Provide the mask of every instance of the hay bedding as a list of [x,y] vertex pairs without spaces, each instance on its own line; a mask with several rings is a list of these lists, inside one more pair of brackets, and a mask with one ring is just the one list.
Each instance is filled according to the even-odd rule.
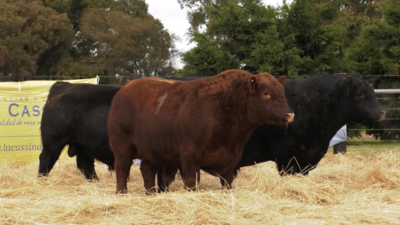
[[182,189],[182,181],[178,176],[171,188],[171,192],[152,196],[145,196],[139,166],[133,166],[131,172],[131,180],[128,184],[129,194],[121,196],[115,195],[115,174],[110,174],[105,166],[99,163],[96,167],[100,178],[100,182],[87,182],[77,169],[73,160],[65,160],[59,161],[47,179],[36,179],[38,163],[34,163],[24,166],[17,166],[11,162],[2,162],[0,166],[0,224],[400,224],[400,153],[386,153],[377,155],[365,156],[350,154],[346,156],[328,154],[323,160],[318,168],[307,177],[279,177],[273,163],[264,163],[253,167],[243,168],[237,179],[233,183],[234,187],[232,191],[221,190],[218,178],[205,174],[201,175],[200,191],[189,193]]

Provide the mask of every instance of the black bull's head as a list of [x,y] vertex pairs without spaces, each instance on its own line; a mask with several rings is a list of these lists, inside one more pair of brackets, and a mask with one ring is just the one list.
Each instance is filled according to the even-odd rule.
[[[320,121],[316,121],[321,123],[318,127],[314,126],[309,129],[308,136],[301,140],[295,137],[288,136],[285,140],[290,147],[284,150],[286,157],[276,158],[277,167],[281,175],[301,173],[299,174],[307,175],[310,170],[314,169],[327,152],[329,146],[329,142],[341,127],[350,122],[354,123],[373,122],[384,120],[386,112],[377,100],[373,89],[368,82],[359,76],[355,75],[340,80],[337,84],[330,96],[330,107],[327,119],[332,122]],[[294,119],[301,119],[301,113],[296,112],[295,102],[289,102],[289,105],[294,111],[298,118]],[[318,137],[311,134],[322,131],[325,134]],[[289,133],[295,129],[297,125],[294,123],[291,128],[289,124]],[[314,131],[310,130],[314,127]]]

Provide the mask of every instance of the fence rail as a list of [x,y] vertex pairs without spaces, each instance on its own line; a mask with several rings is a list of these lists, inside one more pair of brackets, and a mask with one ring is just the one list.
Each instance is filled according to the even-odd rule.
[[374,92],[375,90],[375,94],[400,94],[400,89],[375,89]]
[[[400,89],[380,89],[374,89],[377,99],[384,107],[387,112],[387,118],[377,126],[355,127],[348,126],[347,130],[350,132],[360,133],[362,131],[367,131],[375,135],[378,133],[382,134],[386,132],[386,136],[392,137],[394,139],[383,141],[400,141],[400,104],[398,104],[400,99]],[[58,80],[61,78],[49,76],[32,76],[29,74],[11,74],[8,76],[0,76],[0,81],[12,81],[37,80]],[[122,85],[133,79],[141,78],[139,76],[131,74],[126,76],[100,76],[100,80],[99,83],[104,84],[117,84]],[[361,76],[371,82],[371,78],[386,78],[390,80],[390,82],[398,82],[400,87],[400,79],[393,79],[396,78],[400,78],[400,75],[363,75]],[[284,76],[288,79],[301,79],[309,76]],[[169,76],[159,76],[168,79],[172,79],[175,77]],[[74,79],[85,78],[83,77],[72,77]],[[340,76],[344,76],[347,74],[334,74]]]

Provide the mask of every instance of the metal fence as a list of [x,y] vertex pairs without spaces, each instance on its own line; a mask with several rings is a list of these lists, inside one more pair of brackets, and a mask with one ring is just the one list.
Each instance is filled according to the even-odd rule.
[[[349,137],[358,137],[361,135],[373,135],[373,139],[378,139],[382,141],[400,141],[400,104],[399,100],[400,96],[400,89],[393,88],[394,84],[397,84],[398,88],[400,88],[400,75],[363,75],[362,77],[370,82],[374,87],[377,99],[383,106],[387,112],[386,119],[377,123],[361,124],[349,124],[347,127]],[[0,77],[0,81],[6,81],[39,80],[58,80],[61,78],[46,76],[32,76],[28,74],[11,74],[6,77]],[[100,76],[99,84],[117,84],[122,85],[131,80],[141,78],[141,77],[133,74],[128,76]],[[288,80],[293,79],[301,79],[309,76],[285,76]],[[68,79],[75,79],[83,78],[85,77],[72,77]],[[177,78],[175,77],[162,77],[168,79]],[[348,74],[335,74],[339,76]],[[67,79],[69,78],[62,78]]]

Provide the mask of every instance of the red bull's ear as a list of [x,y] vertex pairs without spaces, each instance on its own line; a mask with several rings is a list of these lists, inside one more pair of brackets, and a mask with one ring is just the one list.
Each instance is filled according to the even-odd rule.
[[282,76],[282,77],[275,78],[284,86],[286,82],[286,78]]

